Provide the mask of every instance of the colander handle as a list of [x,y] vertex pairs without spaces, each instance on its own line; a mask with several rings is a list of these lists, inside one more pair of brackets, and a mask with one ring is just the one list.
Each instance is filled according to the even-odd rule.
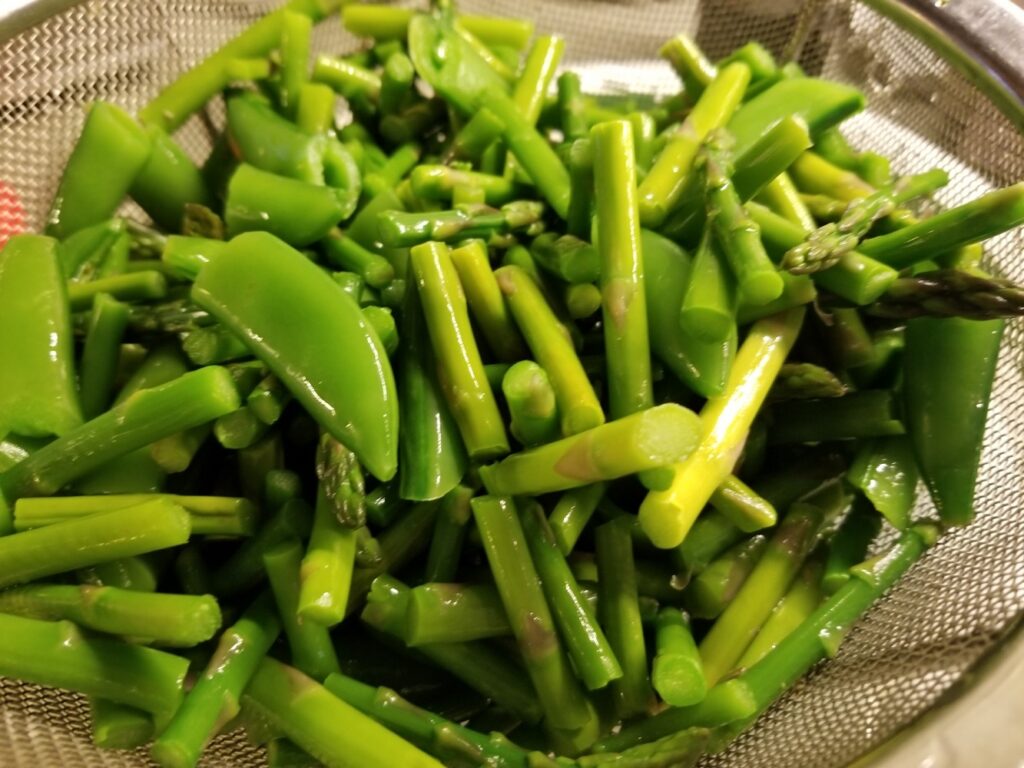
[[1012,0],[861,0],[916,36],[962,73],[991,99],[1020,130],[1024,131],[1024,41],[1024,9]]

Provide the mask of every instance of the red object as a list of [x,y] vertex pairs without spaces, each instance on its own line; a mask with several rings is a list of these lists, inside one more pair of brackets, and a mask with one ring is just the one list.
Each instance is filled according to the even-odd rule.
[[4,246],[10,237],[25,231],[25,211],[19,197],[12,187],[0,180],[0,247]]

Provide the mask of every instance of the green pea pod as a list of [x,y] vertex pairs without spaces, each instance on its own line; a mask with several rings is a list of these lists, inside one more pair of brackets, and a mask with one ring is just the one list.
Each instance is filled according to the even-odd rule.
[[90,275],[95,273],[97,266],[104,261],[107,255],[117,242],[126,229],[124,220],[115,218],[81,229],[61,242],[58,251],[65,277],[70,280],[88,279]]
[[503,137],[510,150],[555,212],[564,219],[568,210],[570,191],[569,175],[554,149],[523,115],[509,95],[507,84],[446,21],[432,16],[420,15],[413,18],[409,25],[409,52],[418,73],[441,96],[467,117],[486,107],[503,123]]
[[1005,320],[977,321],[958,318],[918,318],[908,322],[905,334],[904,369],[904,417],[920,471],[943,522],[950,525],[964,525],[973,518],[974,493],[990,396]]
[[145,130],[120,108],[104,102],[95,102],[90,108],[80,137],[66,165],[48,218],[47,233],[62,239],[83,228],[110,218],[123,200],[136,176],[149,158],[151,144]]
[[735,138],[734,156],[742,156],[781,121],[788,117],[798,117],[804,120],[812,136],[837,124],[847,117],[863,109],[865,102],[863,94],[856,89],[839,83],[811,78],[795,78],[781,81],[747,102],[737,110],[728,124],[728,128]]
[[397,470],[398,438],[398,408],[394,377],[382,343],[355,303],[331,278],[303,255],[269,234],[253,232],[234,238],[221,255],[202,269],[192,289],[192,299],[240,337],[273,372],[323,428],[354,452],[371,473],[383,481],[392,478]]
[[129,190],[131,196],[160,227],[175,233],[181,229],[185,205],[190,202],[212,207],[212,198],[200,171],[180,146],[163,130],[154,125],[146,128],[152,147],[149,157],[136,176]]
[[18,235],[11,238],[0,253],[0,328],[4,329],[0,336],[0,433],[10,432],[27,436],[61,435],[82,423],[82,414],[75,389],[74,346],[64,273],[58,255],[57,240],[37,235]]
[[225,211],[225,220],[229,235],[233,236],[254,230],[269,232],[292,246],[303,247],[323,238],[344,217],[345,211],[333,190],[260,170],[243,162],[236,170],[229,183]]
[[725,339],[715,342],[704,341],[684,331],[679,322],[679,311],[688,280],[691,263],[689,255],[673,242],[648,230],[640,230],[645,274],[645,286],[651,347],[654,354],[685,384],[703,397],[716,396],[723,391],[737,345],[737,336],[735,325]]
[[402,315],[400,395],[401,430],[399,436],[400,463],[399,492],[401,498],[414,501],[427,501],[441,498],[458,484],[466,471],[468,460],[457,426],[450,412],[436,376],[436,367],[421,309],[418,292],[413,281],[407,288]]
[[243,161],[261,170],[318,186],[326,185],[334,190],[341,208],[341,219],[348,218],[354,211],[361,192],[361,178],[357,163],[339,141],[326,135],[309,135],[273,111],[267,102],[251,94],[243,94],[228,100],[228,131],[233,145]]
[[919,476],[910,439],[905,435],[878,438],[869,442],[860,450],[852,463],[847,477],[851,484],[862,491],[876,510],[880,513],[898,530],[905,530],[910,524],[910,513],[914,503]]

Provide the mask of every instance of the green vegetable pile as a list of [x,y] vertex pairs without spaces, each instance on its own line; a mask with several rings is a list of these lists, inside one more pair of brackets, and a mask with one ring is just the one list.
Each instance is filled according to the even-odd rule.
[[[45,234],[12,236],[0,256],[0,674],[88,694],[98,747],[148,749],[160,766],[193,766],[216,733],[243,726],[277,766],[682,767],[726,746],[820,659],[834,654],[850,628],[948,527],[969,523],[989,397],[1005,318],[1024,313],[1024,289],[983,272],[981,242],[1024,223],[1024,183],[922,219],[914,206],[949,181],[941,169],[893,178],[885,157],[852,149],[836,126],[865,106],[857,89],[811,77],[751,42],[715,65],[684,35],[662,47],[684,86],[669,99],[584,96],[577,73],[559,70],[565,42],[522,21],[346,4],[341,22],[368,43],[350,56],[319,55],[309,68],[313,22],[340,23],[315,2],[292,0],[169,85],[134,117],[110,103],[93,103],[62,177]],[[224,107],[225,126],[199,169],[171,135],[212,101]],[[927,485],[939,519],[913,518],[918,479]],[[146,210],[155,228],[115,216],[126,196]],[[897,530],[885,549],[872,544],[883,525]]]

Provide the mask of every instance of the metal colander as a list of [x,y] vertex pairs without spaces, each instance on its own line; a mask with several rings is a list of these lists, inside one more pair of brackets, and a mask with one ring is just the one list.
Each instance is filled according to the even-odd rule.
[[[1015,78],[1014,70],[966,27],[990,27],[987,32],[1024,48],[1024,15],[1005,0],[958,0],[959,18],[931,8],[930,12],[967,45],[949,48],[949,37],[921,41],[923,0],[855,2],[851,0],[639,0],[461,0],[465,11],[533,18],[541,31],[557,31],[567,36],[566,63],[582,74],[585,91],[671,93],[679,87],[674,75],[654,54],[662,41],[679,30],[694,35],[713,59],[753,38],[780,56],[795,56],[808,72],[852,83],[866,91],[870,109],[845,125],[853,144],[888,154],[901,174],[940,165],[949,170],[953,182],[937,196],[940,204],[958,204],[988,189],[1024,179],[1024,137],[995,102],[1012,112],[1012,99],[990,87]],[[1007,634],[1024,607],[1024,392],[1020,371],[1024,327],[1012,325],[999,365],[977,498],[977,522],[944,538],[853,631],[835,659],[821,665],[763,717],[760,723],[724,754],[707,760],[709,765],[842,766],[871,751],[928,710]],[[41,228],[63,165],[82,125],[84,103],[103,98],[136,110],[163,85],[276,3],[261,0],[97,0],[81,3],[11,37],[14,23],[22,28],[74,0],[17,1],[5,35],[1,1],[0,54],[0,231]],[[91,746],[86,703],[73,695],[0,678],[0,767],[147,765],[144,752],[102,752]],[[262,756],[238,731],[216,739],[203,764],[227,767],[261,765]],[[992,269],[1024,282],[1023,237],[1019,232],[993,240],[987,253]],[[344,52],[358,44],[335,20],[318,26],[313,43],[317,51]],[[177,135],[188,152],[200,161],[211,148],[207,128],[195,117]],[[133,205],[127,214],[145,219]],[[23,210],[10,203],[13,191]]]

